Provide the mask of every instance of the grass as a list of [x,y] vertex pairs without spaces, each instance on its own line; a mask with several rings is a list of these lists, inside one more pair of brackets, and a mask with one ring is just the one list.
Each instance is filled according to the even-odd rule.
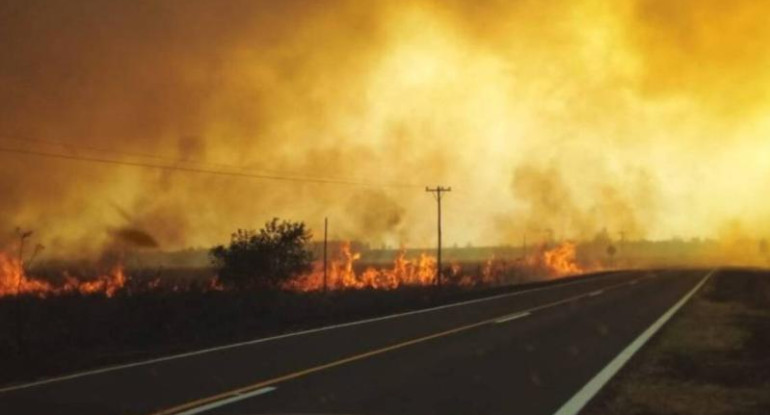
[[770,414],[770,295],[770,273],[759,271],[726,270],[717,274],[691,300],[581,413],[587,415],[655,415],[681,414],[713,415]]

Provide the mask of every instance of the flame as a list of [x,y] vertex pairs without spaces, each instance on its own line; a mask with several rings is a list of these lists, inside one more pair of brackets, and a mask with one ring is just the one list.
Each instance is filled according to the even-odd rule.
[[[390,268],[382,268],[368,267],[357,275],[354,263],[362,258],[360,254],[352,251],[349,243],[344,243],[336,257],[328,264],[326,289],[393,289],[403,286],[425,286],[435,284],[436,268],[436,257],[422,253],[417,259],[408,259],[404,247],[399,251]],[[447,269],[444,278],[449,283],[463,286],[486,285],[498,285],[504,283],[507,275],[513,272],[521,271],[553,277],[560,277],[582,273],[587,270],[577,262],[576,244],[572,242],[564,242],[549,250],[544,246],[525,259],[524,264],[497,258],[492,256],[481,265],[477,274],[465,273],[460,263],[452,263]],[[284,284],[283,288],[296,291],[311,291],[324,289],[323,264],[316,261],[311,272],[297,277]]]
[[77,292],[84,294],[102,293],[107,297],[112,297],[125,286],[127,279],[122,264],[115,265],[108,273],[93,280],[81,281],[65,272],[63,276],[64,284],[60,286],[55,286],[49,282],[28,276],[20,259],[6,252],[0,251],[0,297],[27,294],[43,297],[65,293]]
[[[361,259],[361,254],[352,250],[349,243],[345,243],[328,265],[325,286],[329,289],[394,289],[404,286],[428,286],[436,284],[437,261],[434,256],[422,253],[415,258],[407,258],[406,249],[401,248],[390,267],[378,268],[371,266],[357,272],[356,262]],[[445,268],[443,277],[446,283],[462,286],[497,285],[505,283],[508,273],[522,271],[554,277],[559,277],[586,272],[577,260],[575,243],[565,242],[551,249],[541,248],[525,259],[524,263],[491,257],[479,266],[476,273],[466,273],[461,264],[454,262]],[[128,278],[122,265],[115,265],[109,272],[94,279],[82,280],[66,272],[62,275],[64,283],[59,285],[27,275],[21,259],[6,252],[0,251],[0,297],[27,294],[45,297],[58,294],[77,293],[84,295],[102,294],[110,299],[127,286]],[[281,288],[303,292],[324,289],[324,275],[323,264],[319,261],[314,263],[311,271],[286,282]],[[174,292],[186,289],[175,284],[165,288],[158,277],[145,283],[146,290],[169,288]],[[223,291],[226,287],[215,277],[204,282],[203,289],[209,291]]]
[[[416,259],[407,259],[406,250],[403,246],[396,256],[391,267],[381,268],[370,266],[357,274],[355,270],[355,262],[360,260],[361,255],[352,251],[349,243],[344,243],[336,257],[329,262],[327,273],[326,289],[395,289],[402,286],[428,286],[436,284],[437,262],[436,257],[422,252]],[[444,278],[447,283],[465,286],[498,284],[502,282],[502,275],[512,267],[504,261],[496,260],[492,258],[487,263],[479,275],[464,274],[462,267],[459,263],[452,263],[445,269]],[[324,277],[323,266],[322,262],[316,262],[311,272],[293,279],[284,284],[284,288],[297,291],[309,291],[324,289]]]
[[4,252],[0,251],[0,296],[16,295],[28,293],[42,293],[52,291],[53,287],[47,282],[28,278],[24,271],[22,262],[19,258]]
[[80,282],[75,278],[66,276],[65,291],[77,291],[85,295],[87,294],[102,293],[109,298],[113,297],[116,293],[124,287],[126,282],[126,277],[122,266],[117,265],[111,269],[109,274],[100,276],[96,280]]
[[576,249],[575,243],[567,241],[562,243],[551,249],[542,251],[542,264],[549,275],[553,277],[558,277],[577,274],[581,273],[585,271],[577,262]]
[[[391,268],[382,268],[368,267],[358,275],[355,270],[354,265],[360,258],[360,254],[352,251],[349,243],[344,243],[341,247],[339,254],[328,265],[326,283],[328,289],[361,289],[365,288],[382,289],[394,289],[404,285],[431,285],[435,283],[436,267],[436,258],[423,253],[415,260],[406,259],[406,250],[402,248],[396,257]],[[318,290],[324,288],[324,272],[322,263],[316,261],[311,272],[289,281],[284,287],[291,290],[302,291]]]

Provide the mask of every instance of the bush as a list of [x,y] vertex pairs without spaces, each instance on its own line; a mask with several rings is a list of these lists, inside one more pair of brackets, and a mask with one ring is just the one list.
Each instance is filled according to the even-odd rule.
[[274,289],[280,287],[281,283],[295,276],[311,269],[312,254],[306,247],[312,236],[304,223],[284,221],[274,218],[259,231],[240,229],[233,233],[229,247],[221,245],[212,248],[210,255],[213,265],[218,268],[220,281],[227,286],[243,289]]

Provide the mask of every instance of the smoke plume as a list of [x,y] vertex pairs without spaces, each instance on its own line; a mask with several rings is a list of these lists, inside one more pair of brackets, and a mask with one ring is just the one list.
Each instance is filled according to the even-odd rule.
[[[647,238],[719,236],[726,224],[738,217],[754,238],[767,232],[769,159],[770,25],[765,24],[770,5],[753,1],[578,0],[477,2],[466,0],[333,1],[186,0],[154,2],[83,0],[75,2],[10,0],[0,5],[0,149],[0,156],[0,234],[12,237],[15,226],[35,230],[50,255],[92,255],[117,238],[168,249],[221,243],[238,227],[256,227],[275,216],[306,221],[320,236],[324,217],[330,217],[330,232],[338,238],[359,238],[375,243],[426,245],[434,240],[435,203],[423,186],[453,186],[444,202],[445,243],[493,244],[519,242],[524,234],[548,229],[567,238],[589,237],[602,229]],[[298,178],[323,178],[355,184],[270,180],[200,173],[199,169]],[[144,164],[162,164],[174,170],[19,154],[17,150]]]

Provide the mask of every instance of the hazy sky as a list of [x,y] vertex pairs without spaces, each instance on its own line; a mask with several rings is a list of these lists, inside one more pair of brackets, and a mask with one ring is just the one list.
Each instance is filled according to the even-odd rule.
[[703,237],[743,234],[760,237],[770,230],[768,196],[770,188],[770,46],[769,3],[746,0],[718,0],[412,1],[109,1],[17,0],[0,4],[0,148],[211,169],[413,185],[409,187],[332,185],[269,181],[62,160],[0,152],[0,232],[10,236],[15,226],[35,229],[50,253],[95,252],[125,227],[149,231],[164,249],[224,242],[236,227],[257,227],[272,216],[306,221],[318,232],[328,215],[333,236],[387,244],[430,245],[435,237],[435,203],[423,186],[453,186],[445,201],[445,244],[519,243],[525,231],[533,241],[552,228],[558,237],[590,237],[602,228],[634,238]]

